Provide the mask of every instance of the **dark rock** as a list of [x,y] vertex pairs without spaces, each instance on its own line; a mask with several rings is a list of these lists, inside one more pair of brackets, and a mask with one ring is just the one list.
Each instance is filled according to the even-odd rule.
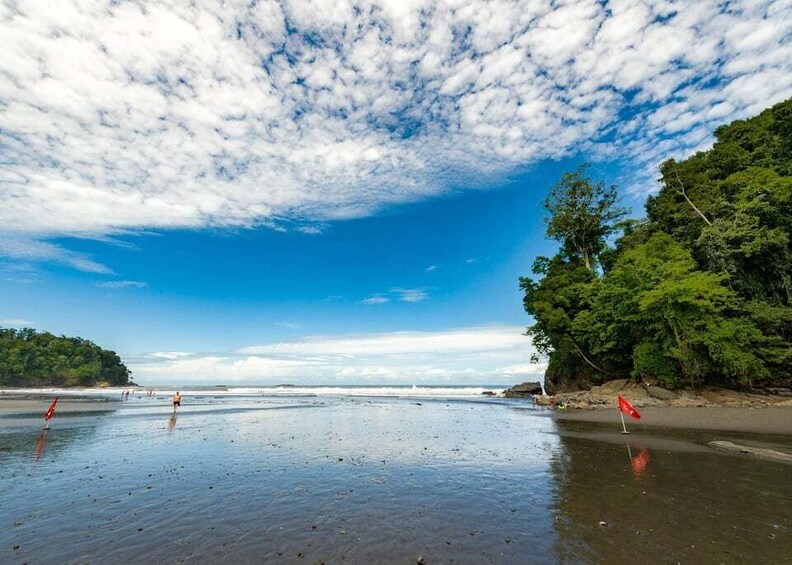
[[554,396],[556,393],[556,387],[554,383],[549,379],[545,378],[544,382],[544,386],[545,392],[547,395]]
[[[545,388],[548,394],[556,394],[564,392],[573,392],[581,390],[589,390],[592,385],[600,383],[603,379],[603,375],[586,364],[581,360],[578,362],[567,360],[563,363],[556,362],[551,358],[547,369],[544,376]],[[549,392],[552,388],[553,392]]]
[[542,385],[538,382],[523,382],[508,389],[503,393],[507,398],[516,397],[525,397],[542,394]]
[[659,387],[653,386],[647,386],[646,389],[649,396],[656,399],[665,400],[669,400],[674,399],[676,395],[671,391]]
[[496,393],[492,391],[484,391],[480,394],[487,396],[495,396]]
[[416,561],[417,565],[426,565],[426,561],[424,557],[421,555],[419,555]]

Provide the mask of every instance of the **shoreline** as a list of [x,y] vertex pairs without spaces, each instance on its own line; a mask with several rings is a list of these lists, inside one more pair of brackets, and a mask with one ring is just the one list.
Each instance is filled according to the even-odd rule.
[[[641,414],[640,421],[625,417],[629,430],[640,431],[645,428],[672,428],[698,430],[739,432],[758,434],[771,434],[792,436],[792,406],[741,407],[737,406],[653,406],[638,409]],[[575,421],[615,425],[621,428],[621,421],[615,403],[611,409],[569,410],[555,410],[552,414],[554,419],[565,421]]]

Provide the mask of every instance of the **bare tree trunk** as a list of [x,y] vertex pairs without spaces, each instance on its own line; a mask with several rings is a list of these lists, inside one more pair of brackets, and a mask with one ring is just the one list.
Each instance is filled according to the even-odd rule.
[[707,224],[707,225],[711,226],[712,222],[700,211],[690,199],[687,195],[683,184],[679,176],[678,172],[675,167],[674,171],[680,187],[679,193],[683,196],[690,206],[694,209]]
[[592,362],[592,361],[588,359],[581,349],[571,337],[570,341],[576,351],[586,363],[592,367],[596,370],[604,374],[607,373]]

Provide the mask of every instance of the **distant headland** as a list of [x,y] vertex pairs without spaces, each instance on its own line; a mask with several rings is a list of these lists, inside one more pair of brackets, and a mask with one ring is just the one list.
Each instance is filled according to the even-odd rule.
[[77,337],[57,336],[47,332],[39,332],[30,328],[16,329],[0,328],[0,387],[50,387],[131,386],[135,385],[130,379],[130,372],[115,352],[103,349],[89,340]]

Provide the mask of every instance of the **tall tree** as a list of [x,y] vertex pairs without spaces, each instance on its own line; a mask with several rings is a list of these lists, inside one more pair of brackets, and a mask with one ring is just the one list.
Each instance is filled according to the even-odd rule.
[[[525,309],[536,321],[528,330],[540,352],[549,355],[547,378],[563,389],[584,388],[605,378],[621,377],[650,378],[671,386],[703,383],[749,385],[792,385],[792,98],[745,120],[739,120],[716,129],[714,147],[678,161],[668,160],[660,166],[662,188],[646,202],[647,218],[641,221],[617,222],[623,213],[616,204],[616,189],[589,181],[583,168],[563,176],[544,203],[549,212],[547,236],[562,243],[555,258],[539,260],[534,270],[539,280],[521,278]],[[624,234],[609,248],[607,240],[619,228]]]
[[617,205],[617,192],[615,186],[606,187],[604,182],[593,183],[586,175],[587,165],[583,165],[573,172],[564,174],[559,183],[552,188],[544,204],[549,214],[547,221],[547,235],[561,243],[564,254],[570,259],[579,258],[588,270],[593,270],[601,253],[605,250],[607,237],[615,232],[618,220],[626,214],[626,210]]

